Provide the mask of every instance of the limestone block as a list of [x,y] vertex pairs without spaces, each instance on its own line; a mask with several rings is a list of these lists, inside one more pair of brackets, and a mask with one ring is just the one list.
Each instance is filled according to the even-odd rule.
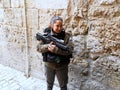
[[6,40],[5,39],[4,31],[3,30],[2,25],[0,28],[0,50],[1,48],[0,55],[0,63],[4,64],[5,65],[9,65],[10,56],[7,49],[7,44],[8,44]]
[[5,16],[4,20],[4,24],[9,25],[17,26],[20,27],[24,27],[25,29],[26,25],[25,18],[25,13],[24,9],[20,8],[12,9],[13,8],[9,9],[5,9],[4,12],[4,18]]
[[115,17],[119,17],[120,15],[120,6],[116,6],[115,8],[114,6],[113,12]]
[[117,3],[120,3],[120,0],[116,0]]
[[[90,24],[90,28],[91,28],[89,32],[88,31],[87,42],[87,48],[90,49],[91,54],[90,54],[92,58],[94,57],[95,59],[97,54],[98,55],[104,53],[111,53],[112,55],[113,51],[115,55],[120,55],[119,54],[119,45],[120,47],[119,41],[120,43],[119,38],[119,34],[117,33],[120,33],[119,28],[119,18],[116,19],[116,18],[112,20],[106,20],[100,19],[102,20],[97,20],[97,24],[96,21],[93,21],[88,24]],[[115,53],[116,51],[116,54]]]
[[12,11],[14,16],[12,20],[12,25],[18,26],[21,27],[25,27],[26,25],[25,21],[25,17],[24,12],[25,14],[24,9],[20,8],[17,9],[13,9]]
[[[68,7],[71,7],[72,9],[73,10],[77,7],[79,10],[81,8],[82,9],[87,6],[88,2],[89,1],[83,0],[75,0],[77,1],[73,0],[69,0],[69,5],[72,5]],[[72,10],[72,12],[73,14],[74,12]]]
[[76,78],[75,77],[71,77],[68,84],[68,90],[80,90],[81,82],[80,77]]
[[3,8],[3,0],[0,0],[0,8]]
[[93,6],[91,7],[90,7],[88,15],[88,17],[90,20],[93,19],[104,18],[108,18],[119,17],[120,15],[120,7],[118,6],[108,7],[104,7],[104,8],[100,6],[101,7]]
[[4,33],[6,37],[5,38],[6,42],[7,40],[7,48],[6,48],[8,52],[8,53],[7,57],[9,54],[9,60],[8,58],[9,62],[9,66],[13,67],[21,71],[24,71],[26,67],[27,54],[27,50],[26,47],[27,49],[26,42],[26,35],[25,30],[24,28],[20,28],[8,26],[7,25],[3,27]]
[[88,24],[87,26],[88,22],[86,20],[85,21],[81,21],[79,24],[80,26],[79,30],[80,34],[85,35],[87,34],[88,30]]
[[10,0],[3,0],[3,7],[10,7]]
[[93,16],[93,19],[95,17],[99,17],[97,18],[102,17],[106,17],[106,14],[108,16],[112,14],[113,13],[109,14],[107,13],[111,10],[113,9],[110,9],[106,8],[106,9],[102,7],[91,7],[89,10],[88,16]]
[[97,0],[100,5],[110,5],[115,4],[116,0]]
[[111,90],[113,89],[106,86],[105,85],[93,80],[89,80],[91,79],[88,80],[83,83],[82,82],[82,86],[80,90]]
[[25,8],[25,0],[19,0],[19,7],[21,8]]
[[12,20],[14,16],[13,17],[13,13],[12,9],[8,8],[10,9],[4,9],[4,24],[7,25],[12,25]]
[[0,27],[0,41],[4,41],[4,35],[3,30],[1,25]]
[[119,68],[120,70],[120,65],[119,67],[120,62],[120,58],[118,56],[106,55],[107,56],[102,56],[99,58],[94,62],[93,61],[92,74],[92,78],[102,83],[102,84],[110,86],[116,90],[120,90],[116,88],[120,88],[119,84],[120,82],[120,78],[119,80],[120,76],[119,75],[120,73]]
[[82,56],[83,51],[84,53],[85,47],[85,37],[83,36],[78,35],[78,36],[73,37],[74,49],[75,53],[74,51],[75,55]]
[[120,56],[120,43],[118,48],[113,48],[110,50],[112,50],[111,54]]
[[72,35],[86,35],[88,31],[87,21],[85,20],[81,20],[80,18],[76,17],[75,16],[73,21],[72,19],[72,26],[73,30],[72,31]]
[[91,52],[89,54],[91,59],[92,58],[94,60],[100,56],[104,53],[104,47],[102,42],[101,44],[101,40],[96,38],[97,37],[94,37],[90,35],[88,35],[87,38],[87,49]]
[[92,4],[96,1],[94,0],[88,0],[89,5],[94,5]]
[[77,17],[83,18],[83,15],[82,10],[76,7],[75,6],[73,13],[74,16]]
[[7,37],[5,37],[7,41],[11,44],[17,45],[21,47],[21,50],[21,51],[25,49],[22,49],[23,48],[25,48],[21,46],[24,45],[26,42],[25,36],[26,38],[25,34],[26,36],[25,29],[24,28],[12,27],[8,26],[4,26],[3,30],[6,30],[4,31],[6,36]]
[[0,23],[3,23],[4,19],[4,9],[0,9]]
[[75,89],[75,90],[79,90],[81,84],[81,80],[84,78],[81,78],[81,73],[84,68],[80,67],[82,66],[73,65],[75,64],[70,64],[69,67],[69,85],[68,83],[70,90]]
[[73,60],[75,61],[71,61],[72,64],[86,68],[90,65],[89,64],[87,60],[86,59],[82,59],[82,58],[75,56],[77,57]]
[[[118,22],[117,20],[116,22],[113,22],[113,25],[109,25],[109,23],[107,25],[108,25],[108,27],[106,27],[106,29],[107,30],[104,36],[106,37],[106,40],[105,40],[106,42],[105,42],[105,47],[107,49],[109,48],[111,50],[111,53],[115,53],[115,52],[118,52],[118,53],[116,53],[115,55],[119,55],[120,43],[119,43],[120,42],[119,35],[118,33],[120,33],[119,27],[118,27],[118,24],[116,22]],[[116,23],[116,24],[115,23]]]
[[76,28],[78,27],[76,26],[78,26],[81,19],[78,17],[73,17],[71,24],[73,29]]
[[97,37],[87,36],[87,48],[92,50],[89,50],[93,53],[98,52],[102,52],[103,50],[103,46],[99,39],[95,38]]
[[21,13],[22,25],[20,25],[24,28],[26,28],[27,24],[26,26],[27,23],[26,22],[26,15],[25,11],[26,13],[25,9],[22,9],[21,7],[20,11],[21,9]]
[[[69,74],[68,72],[69,76],[69,81],[68,85],[70,90],[74,90],[73,89],[78,90],[81,88],[79,87],[83,87],[81,85],[81,81],[84,81],[85,80],[85,76],[89,75],[88,74],[88,70],[86,66],[85,66],[81,63],[80,65],[72,64],[69,65]],[[84,62],[84,61],[83,60],[83,62]]]
[[20,2],[19,1],[21,0],[11,0],[11,7],[17,7],[17,8],[21,5],[19,4]]
[[72,30],[72,35],[79,35],[80,34],[79,29],[80,28],[76,28]]
[[28,9],[27,14],[27,18],[28,22],[27,20],[27,27],[30,29],[34,29],[32,28],[38,29],[38,10],[36,9]]
[[[35,0],[26,0],[26,7],[30,9],[33,8],[35,8]],[[24,1],[25,3],[25,0]],[[38,0],[38,2],[39,2],[39,1]]]
[[56,11],[46,10],[41,10],[40,8],[39,13],[39,30],[42,31],[44,31],[42,30],[49,26],[49,25],[51,18],[56,14],[54,12]]
[[102,55],[104,54],[102,53],[93,53],[91,51],[89,55],[92,60],[96,60],[98,58]]
[[25,2],[24,0],[11,0],[11,7],[14,8],[21,8],[25,7],[25,4],[24,6]]
[[117,2],[119,2],[119,0],[117,1],[118,0],[88,0],[89,6],[90,7],[95,7],[93,6],[97,7],[101,7],[102,5],[102,7],[107,6],[113,6],[117,4]]

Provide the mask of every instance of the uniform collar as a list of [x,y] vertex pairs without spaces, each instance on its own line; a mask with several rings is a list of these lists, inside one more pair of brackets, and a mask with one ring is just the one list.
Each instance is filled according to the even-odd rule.
[[60,35],[61,33],[62,32],[58,33],[55,33],[51,28],[51,33],[49,34],[54,35]]

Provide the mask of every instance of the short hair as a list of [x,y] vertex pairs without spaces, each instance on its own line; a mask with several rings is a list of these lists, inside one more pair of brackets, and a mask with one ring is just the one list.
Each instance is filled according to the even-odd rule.
[[53,16],[55,17],[52,17],[50,22],[51,24],[56,22],[56,20],[61,20],[63,23],[63,19],[62,18],[58,16]]

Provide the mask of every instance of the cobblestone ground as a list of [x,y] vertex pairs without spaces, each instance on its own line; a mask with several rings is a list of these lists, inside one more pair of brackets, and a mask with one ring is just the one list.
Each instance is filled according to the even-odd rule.
[[[11,68],[4,66],[0,64],[0,90],[46,90],[46,82],[43,80],[37,79],[33,77],[27,78],[23,75],[25,74],[21,72]],[[54,86],[53,90],[59,90],[59,89],[58,87],[54,85]]]

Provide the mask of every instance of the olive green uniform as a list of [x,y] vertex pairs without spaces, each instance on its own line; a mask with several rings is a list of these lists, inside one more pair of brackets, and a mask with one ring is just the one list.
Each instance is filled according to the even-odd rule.
[[[45,73],[47,81],[47,90],[52,90],[54,82],[55,76],[56,75],[60,86],[61,90],[67,90],[68,76],[68,68],[69,60],[61,60],[61,62],[59,63],[55,63],[45,62]],[[68,55],[72,54],[73,49],[73,45],[70,39],[70,34],[66,33],[65,32],[64,42],[69,48],[70,49],[66,51],[61,49],[57,47],[56,46],[53,52],[54,53],[58,55],[63,55],[63,57]],[[49,44],[44,44],[41,40],[37,46],[37,51],[43,53],[44,53],[48,52],[48,48]],[[52,35],[56,34],[55,33],[51,31],[50,34]]]

